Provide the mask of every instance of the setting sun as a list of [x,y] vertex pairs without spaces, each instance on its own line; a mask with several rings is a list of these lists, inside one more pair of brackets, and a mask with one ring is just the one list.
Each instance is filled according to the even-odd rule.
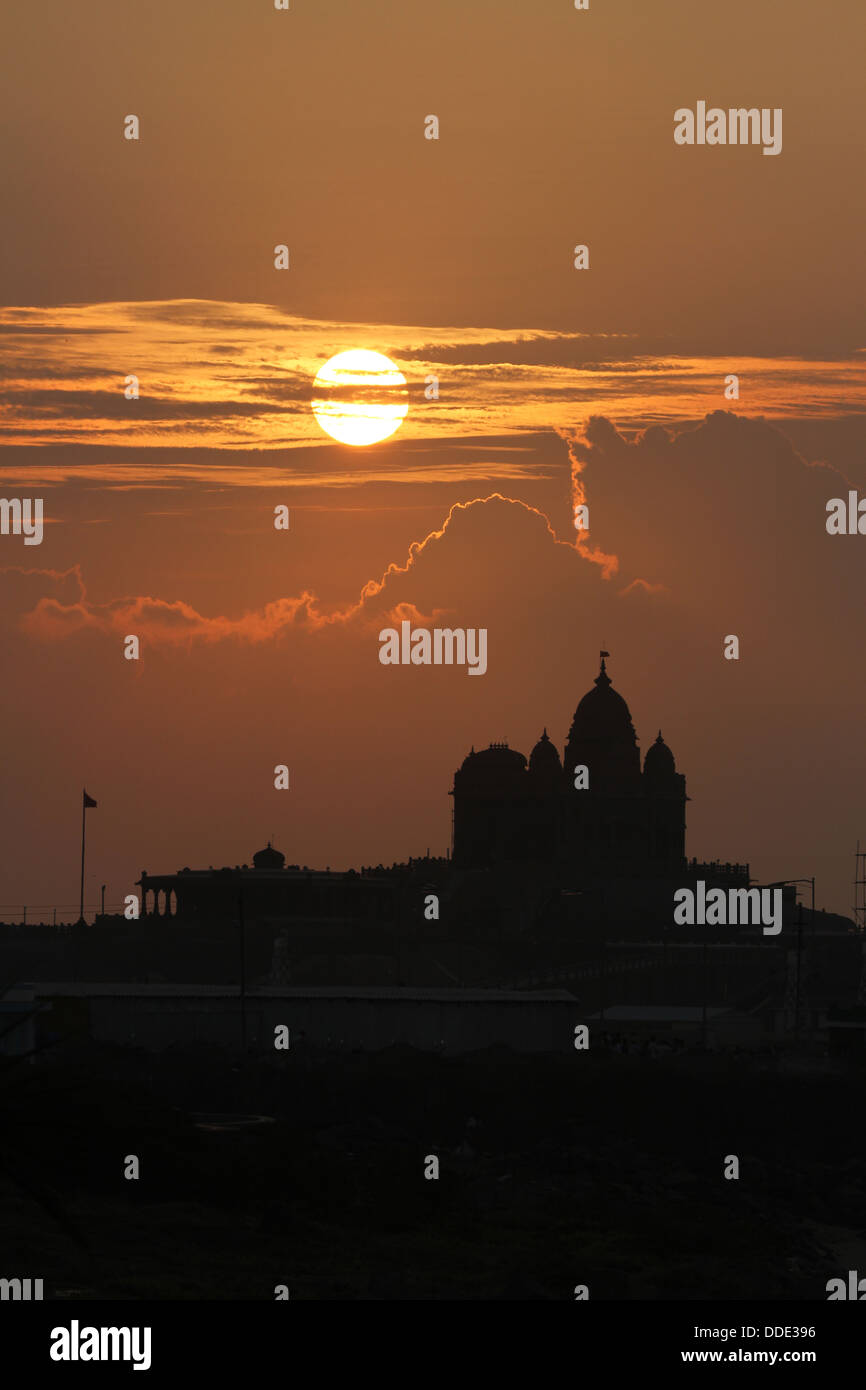
[[339,442],[354,446],[364,446],[384,440],[397,430],[408,411],[406,379],[392,361],[382,354],[366,349],[350,349],[333,357],[316,373],[312,411],[323,430]]

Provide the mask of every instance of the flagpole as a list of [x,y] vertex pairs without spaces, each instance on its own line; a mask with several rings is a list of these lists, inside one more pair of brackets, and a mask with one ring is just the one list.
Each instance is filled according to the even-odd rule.
[[79,922],[84,923],[84,885],[85,863],[85,836],[86,814],[85,792],[83,789],[82,794],[82,820],[81,843],[81,867],[80,890],[80,913]]

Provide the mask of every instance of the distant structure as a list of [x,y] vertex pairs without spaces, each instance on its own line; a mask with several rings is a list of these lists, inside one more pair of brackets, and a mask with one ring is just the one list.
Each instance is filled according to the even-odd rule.
[[665,876],[685,869],[686,778],[676,770],[674,756],[659,732],[641,765],[637,739],[628,704],[614,688],[607,672],[604,652],[594,687],[578,702],[561,761],[545,727],[529,758],[500,742],[468,755],[454,777],[454,863],[456,868],[483,868],[506,862],[548,861],[577,872],[584,878]]
[[207,927],[228,922],[282,930],[361,941],[353,929],[359,924],[388,929],[411,920],[419,934],[442,935],[435,914],[427,923],[417,906],[431,890],[447,900],[449,929],[487,938],[560,928],[577,935],[618,925],[639,935],[671,926],[673,890],[702,878],[710,885],[749,885],[749,865],[687,862],[685,854],[687,784],[660,732],[642,762],[628,704],[613,687],[602,652],[599,674],[576,708],[561,759],[545,728],[529,758],[502,742],[469,754],[453,778],[453,853],[450,859],[415,859],[406,864],[334,873],[286,865],[285,856],[270,843],[253,855],[252,865],[140,875],[142,918],[177,918],[179,924]]
[[174,874],[152,875],[143,870],[140,880],[142,916],[149,918],[176,917],[190,923],[211,923],[226,919],[236,922],[241,912],[248,922],[319,922],[325,919],[335,923],[388,920],[393,914],[394,885],[385,873],[318,871],[285,864],[285,856],[269,843],[253,855],[252,868],[248,865],[202,870],[184,868]]
[[[856,1005],[863,935],[850,920],[816,912],[805,918],[792,881],[780,884],[784,932],[765,937],[761,923],[680,925],[674,918],[675,893],[684,888],[750,888],[749,865],[686,858],[686,781],[660,732],[642,760],[629,706],[612,685],[604,652],[592,688],[579,700],[560,755],[545,728],[528,757],[502,742],[468,754],[453,777],[453,854],[340,872],[291,865],[270,841],[244,865],[140,875],[140,919],[100,917],[90,930],[52,929],[54,980],[93,981],[80,989],[99,1001],[108,1038],[127,1030],[125,993],[136,998],[133,1033],[144,1037],[143,1016],[160,1013],[156,1033],[182,1035],[230,1037],[240,998],[244,1037],[266,1037],[271,1008],[310,1009],[309,1037],[324,1029],[324,1045],[386,1046],[397,1040],[430,1047],[447,1034],[454,1046],[456,1014],[477,990],[498,991],[480,1035],[468,1027],[461,1045],[521,1036],[526,1047],[546,1046],[544,1029],[514,993],[567,989],[600,1021],[608,1016],[627,1029],[695,1028],[705,1043],[712,1033],[752,1038],[758,1013],[763,1033],[813,1028],[821,1009]],[[44,980],[47,952],[38,927],[0,927],[7,976],[18,981]],[[837,1031],[843,1042],[866,1034],[862,1021],[840,1015]],[[412,1013],[412,1028],[398,1016],[404,1007]],[[562,1006],[550,995],[550,1020]]]

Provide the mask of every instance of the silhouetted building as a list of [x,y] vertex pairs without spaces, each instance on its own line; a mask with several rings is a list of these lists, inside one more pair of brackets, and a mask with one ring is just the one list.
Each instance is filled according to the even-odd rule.
[[529,758],[500,742],[478,752],[472,750],[454,777],[454,862],[456,868],[480,868],[507,861],[553,861],[588,878],[666,876],[685,867],[685,777],[677,772],[674,757],[659,733],[641,765],[637,739],[627,703],[613,687],[603,659],[593,688],[580,700],[570,728],[562,762],[545,729]]
[[[156,940],[158,918],[229,940],[226,928],[244,924],[249,970],[262,976],[269,967],[275,982],[296,980],[298,972],[323,980],[350,979],[364,985],[370,972],[357,962],[361,955],[390,965],[377,967],[377,978],[421,982],[444,980],[490,982],[507,969],[519,974],[518,955],[510,945],[512,964],[497,960],[496,950],[503,942],[532,941],[536,958],[562,961],[573,946],[610,939],[688,941],[695,933],[674,920],[675,893],[683,889],[746,889],[751,883],[748,864],[687,860],[685,850],[686,782],[660,732],[642,760],[628,704],[612,686],[603,652],[599,674],[576,708],[561,757],[545,728],[529,757],[501,742],[469,754],[453,778],[453,857],[449,860],[421,859],[390,867],[333,873],[286,865],[284,855],[269,843],[252,857],[252,865],[140,875],[142,917],[150,939]],[[762,922],[745,918],[739,925],[699,926],[700,940],[765,940]],[[795,889],[782,890],[785,921],[793,921]],[[178,934],[192,941],[194,930]]]
[[382,922],[390,920],[396,911],[394,882],[384,873],[315,871],[295,865],[285,867],[285,856],[269,844],[253,855],[253,865],[193,870],[187,867],[173,874],[153,875],[144,870],[139,881],[143,918],[178,918],[190,923],[211,923],[223,920],[237,921],[242,913],[246,923],[290,920],[298,924],[329,922],[337,926],[363,920]]

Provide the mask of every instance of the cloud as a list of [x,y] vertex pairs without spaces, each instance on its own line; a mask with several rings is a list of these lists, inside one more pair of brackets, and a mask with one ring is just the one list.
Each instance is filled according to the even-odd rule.
[[[649,599],[720,612],[717,621],[725,625],[770,614],[797,593],[804,608],[810,602],[802,562],[803,546],[823,545],[826,498],[841,491],[846,481],[831,467],[811,465],[773,424],[720,411],[711,413],[699,426],[675,432],[655,426],[627,437],[606,417],[592,417],[584,429],[564,436],[573,502],[589,506],[590,528],[559,540],[546,513],[526,502],[495,492],[452,505],[441,525],[409,545],[405,556],[365,582],[355,600],[328,607],[310,586],[234,616],[205,614],[182,599],[137,594],[98,604],[89,598],[79,571],[39,571],[35,589],[16,591],[38,595],[20,622],[29,634],[47,641],[88,632],[139,634],[155,645],[233,642],[261,644],[291,635],[369,629],[393,624],[397,612],[427,623],[438,615],[468,614],[467,624],[485,625],[487,613],[518,615],[548,602],[548,594],[573,591],[597,608],[618,602],[644,609]],[[843,606],[850,598],[853,552],[829,546],[822,584],[844,582]]]
[[404,601],[395,605],[393,609],[382,613],[382,617],[389,626],[397,627],[404,621],[408,621],[414,625],[430,627],[435,626],[445,619],[448,615],[446,610],[437,609],[428,614],[423,614],[412,602]]
[[661,584],[653,584],[639,578],[632,580],[632,581],[619,591],[621,595],[640,594],[651,595],[668,593],[669,591],[665,585]]
[[26,633],[45,641],[74,636],[89,631],[115,635],[134,634],[152,644],[176,646],[198,642],[213,643],[232,639],[258,643],[277,638],[290,628],[307,624],[313,628],[328,620],[315,613],[315,597],[305,593],[296,598],[282,598],[234,619],[223,616],[207,617],[182,600],[169,601],[143,596],[119,599],[104,605],[89,602],[85,593],[77,603],[64,603],[53,597],[42,597],[33,610],[22,617],[21,626]]
[[251,417],[296,414],[295,408],[264,401],[242,402],[230,399],[195,401],[168,398],[143,394],[136,400],[127,400],[119,386],[116,391],[79,391],[56,388],[48,390],[4,390],[1,398],[12,419],[54,419],[119,420],[133,428],[138,420],[177,420],[193,429],[201,422],[236,417]]
[[[0,333],[11,335],[41,335],[50,337],[55,336],[100,336],[107,333],[122,333],[124,329],[100,325],[91,327],[56,324],[41,324],[9,321],[0,323]],[[14,312],[6,309],[7,314]]]
[[[605,579],[609,578],[619,570],[619,560],[615,554],[608,554],[596,547],[590,547],[591,512],[590,515],[590,527],[581,527],[576,529],[576,545],[585,558],[602,567],[602,574]],[[587,496],[585,486],[581,476],[584,465],[580,455],[578,441],[565,432],[557,431],[566,442],[571,470],[571,480],[574,512],[576,517],[578,506],[587,505]]]
[[411,543],[405,564],[392,563],[379,581],[369,580],[354,611],[377,614],[409,599],[408,589],[416,596],[422,592],[428,605],[435,599],[434,589],[448,606],[461,606],[466,593],[465,576],[471,573],[476,600],[490,595],[491,581],[501,593],[501,566],[490,569],[484,559],[495,555],[512,557],[517,586],[524,593],[537,572],[548,563],[572,566],[581,558],[573,544],[558,540],[547,517],[534,506],[496,493],[452,506],[441,528],[431,531],[422,541]]
[[0,585],[6,610],[19,614],[28,604],[33,604],[45,597],[73,606],[85,598],[85,588],[80,566],[76,564],[67,569],[8,567],[0,568]]
[[[60,437],[126,447],[138,427],[148,442],[270,449],[299,444],[326,447],[310,408],[311,385],[325,358],[342,348],[382,344],[408,377],[410,409],[398,441],[503,435],[537,430],[539,418],[566,433],[591,409],[639,427],[658,421],[696,420],[722,398],[726,373],[737,372],[747,382],[750,407],[767,415],[812,417],[862,409],[866,395],[863,357],[743,357],[740,344],[711,346],[663,335],[565,333],[540,329],[441,327],[305,319],[268,304],[179,300],[0,310],[0,330],[10,335],[0,402],[12,437],[38,444]],[[119,384],[130,370],[141,378],[141,400],[126,402]],[[440,378],[440,398],[430,402],[422,394],[429,374]],[[280,415],[292,415],[292,437],[280,431]],[[100,391],[87,390],[107,361]],[[39,337],[40,361],[32,367],[35,334]],[[58,382],[55,391],[40,390],[45,380]]]
[[[261,643],[282,637],[292,630],[308,633],[352,625],[363,629],[393,623],[395,613],[422,623],[462,609],[466,602],[466,576],[471,575],[474,605],[500,607],[506,595],[514,606],[530,600],[534,593],[543,591],[553,576],[559,585],[577,580],[585,559],[594,559],[571,542],[558,541],[546,515],[525,503],[497,493],[452,506],[442,526],[410,545],[404,563],[391,563],[379,579],[369,579],[355,602],[326,611],[315,594],[308,591],[278,599],[236,617],[204,615],[185,601],[137,595],[97,604],[89,598],[78,567],[68,572],[39,571],[38,602],[20,618],[23,631],[46,642],[92,632],[110,635],[134,633],[153,644],[168,645],[230,641]],[[505,568],[512,578],[504,583],[501,563],[485,564],[485,557],[511,557]],[[76,579],[73,593],[44,592],[54,585],[66,585],[71,575]],[[21,571],[4,571],[19,578]]]

